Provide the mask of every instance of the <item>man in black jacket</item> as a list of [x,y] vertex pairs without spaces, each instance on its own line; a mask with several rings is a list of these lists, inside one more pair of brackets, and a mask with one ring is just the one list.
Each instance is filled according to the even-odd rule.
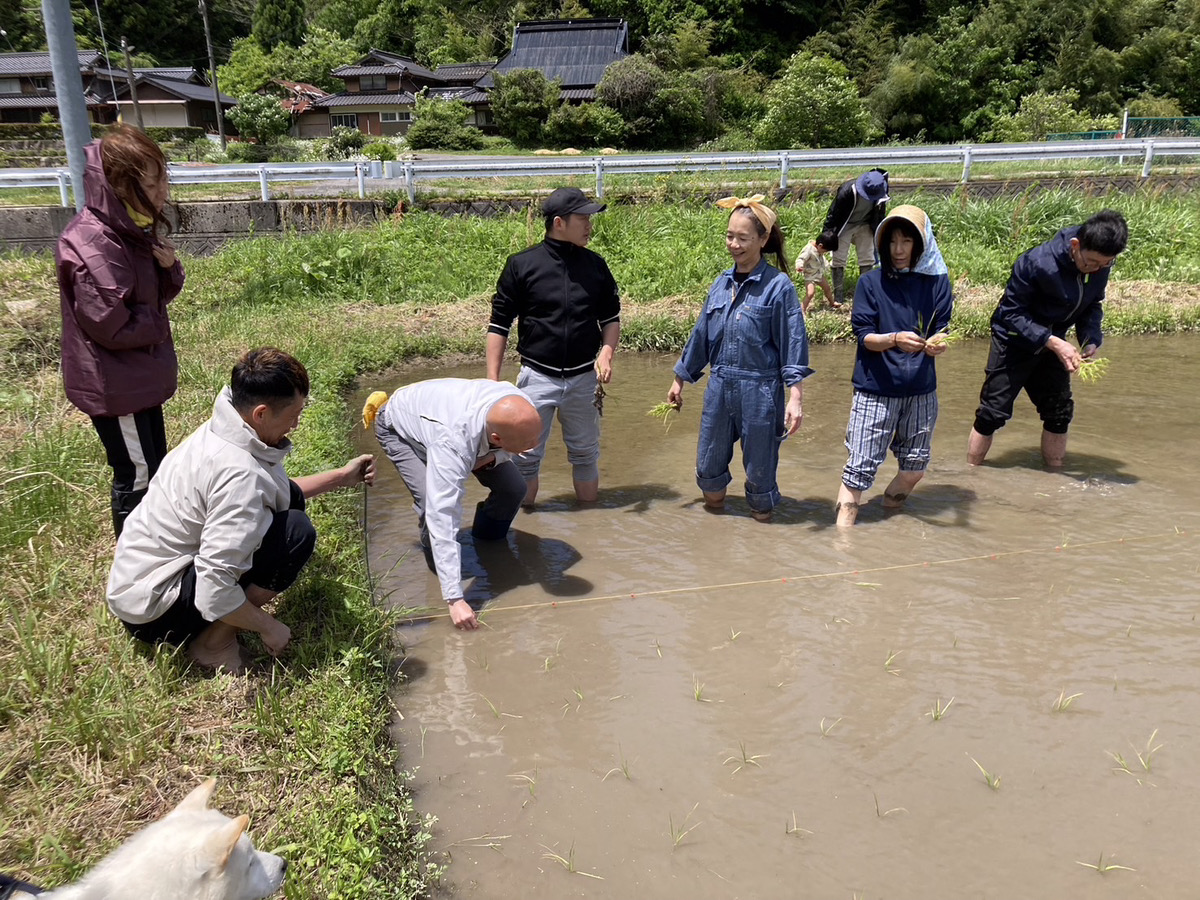
[[[982,465],[992,443],[994,433],[1010,419],[1017,395],[1024,389],[1036,407],[1044,425],[1040,444],[1045,464],[1055,468],[1064,464],[1068,427],[1075,411],[1069,377],[1095,356],[1102,341],[1103,303],[1111,267],[1128,242],[1127,222],[1119,212],[1105,209],[1089,218],[1083,225],[1062,229],[1049,241],[1022,254],[1015,262],[1008,284],[991,321],[991,346],[979,404],[968,444],[968,460],[971,465]],[[1068,330],[1074,326],[1079,348],[1065,339]]]
[[843,304],[845,296],[845,270],[851,245],[855,246],[860,275],[875,267],[875,253],[874,238],[876,230],[885,217],[889,193],[888,175],[885,170],[876,168],[840,185],[829,208],[822,232],[831,230],[838,234],[838,248],[832,255],[831,266],[835,304]]
[[508,335],[515,319],[518,324],[517,350],[523,363],[515,383],[536,406],[544,424],[538,446],[515,460],[528,486],[523,506],[532,508],[539,488],[539,470],[556,409],[568,454],[576,497],[583,503],[598,499],[600,413],[595,403],[597,385],[611,381],[613,353],[618,345],[620,301],[616,282],[603,258],[586,248],[592,232],[591,216],[606,209],[575,188],[560,188],[551,193],[542,206],[547,235],[543,242],[508,258],[496,287],[486,344],[487,378],[499,381]]

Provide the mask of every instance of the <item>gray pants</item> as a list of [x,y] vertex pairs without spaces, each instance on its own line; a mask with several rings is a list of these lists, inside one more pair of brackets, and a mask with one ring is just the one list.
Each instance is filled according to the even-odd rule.
[[593,370],[568,378],[547,376],[527,366],[521,366],[516,384],[529,398],[541,417],[542,431],[538,445],[516,458],[517,465],[526,480],[538,476],[556,410],[560,422],[574,481],[587,483],[599,480],[598,460],[600,449],[600,416],[594,405],[596,378]]
[[[488,498],[478,504],[472,528],[472,536],[484,540],[498,540],[505,537],[526,493],[526,481],[510,459],[502,463],[473,471],[475,478],[490,491]],[[378,418],[375,425],[375,433],[382,449],[394,465],[413,498],[415,511],[419,519],[422,546],[428,547],[429,541],[425,525],[426,452],[424,446],[408,442]]]

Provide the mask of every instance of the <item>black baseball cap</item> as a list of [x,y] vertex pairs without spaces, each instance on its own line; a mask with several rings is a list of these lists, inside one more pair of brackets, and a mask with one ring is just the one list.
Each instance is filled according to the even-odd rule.
[[545,200],[542,205],[543,215],[548,219],[555,217],[565,217],[571,214],[591,215],[606,210],[606,204],[601,204],[589,199],[579,188],[560,188],[553,191]]

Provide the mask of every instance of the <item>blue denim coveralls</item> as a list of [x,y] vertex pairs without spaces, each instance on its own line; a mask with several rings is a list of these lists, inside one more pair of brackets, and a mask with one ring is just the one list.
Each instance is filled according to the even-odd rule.
[[712,286],[703,309],[674,372],[685,382],[694,383],[701,377],[705,366],[710,365],[710,380],[705,393],[697,452],[697,484],[703,491],[719,492],[732,481],[729,470],[734,443],[740,439],[746,476],[745,491],[750,509],[769,512],[781,499],[776,480],[780,444],[784,433],[785,404],[784,385],[792,386],[809,375],[807,334],[797,294],[790,277],[762,260],[739,287],[733,279],[733,267],[720,274]]

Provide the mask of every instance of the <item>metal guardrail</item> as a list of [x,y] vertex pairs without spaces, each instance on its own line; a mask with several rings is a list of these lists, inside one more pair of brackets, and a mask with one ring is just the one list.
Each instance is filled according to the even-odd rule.
[[[1148,178],[1157,157],[1200,156],[1200,138],[1142,138],[1118,140],[1091,140],[1017,144],[971,144],[903,147],[887,146],[824,150],[792,150],[743,153],[651,154],[557,158],[533,157],[511,158],[464,157],[452,160],[405,160],[384,162],[308,163],[274,163],[258,165],[221,165],[169,164],[172,184],[259,183],[262,201],[270,200],[269,183],[355,179],[359,197],[365,197],[368,178],[378,188],[398,183],[415,202],[418,182],[451,179],[476,179],[510,177],[595,176],[597,197],[603,197],[606,175],[738,171],[777,171],[780,189],[787,189],[790,172],[795,169],[836,168],[884,165],[962,165],[961,183],[968,183],[974,163],[1102,158],[1142,158],[1142,178]],[[69,169],[0,169],[0,188],[59,186],[63,206],[68,206]]]

